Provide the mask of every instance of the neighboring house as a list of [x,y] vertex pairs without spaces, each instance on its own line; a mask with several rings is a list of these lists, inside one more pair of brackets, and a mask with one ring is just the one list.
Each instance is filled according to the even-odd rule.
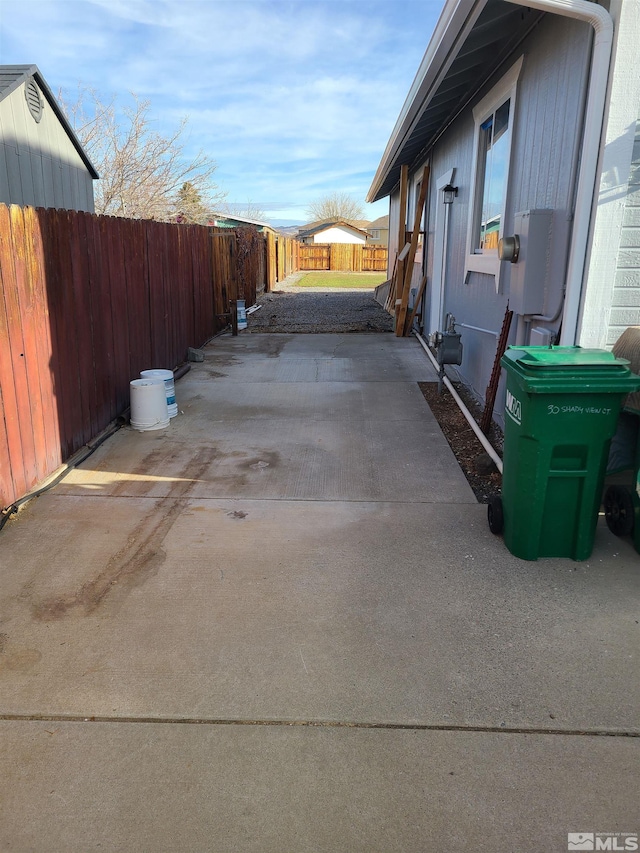
[[385,215],[369,223],[366,230],[367,230],[369,237],[367,243],[388,246],[389,240],[389,215]]
[[259,233],[263,233],[270,232],[275,234],[276,230],[268,223],[239,216],[222,214],[216,214],[208,220],[208,225],[223,228],[233,229],[248,226],[255,227]]
[[35,65],[0,66],[0,203],[94,212],[93,181],[99,177],[53,94]]
[[337,221],[314,223],[303,227],[299,230],[297,239],[301,242],[307,244],[322,243],[320,244],[341,243],[365,245],[368,235],[366,230],[341,220]]
[[[413,228],[414,210],[424,166],[431,167],[423,226],[426,252],[414,271],[414,283],[428,274],[423,323],[427,334],[443,329],[449,312],[454,315],[465,347],[460,376],[481,398],[485,393],[507,304],[514,312],[509,343],[545,344],[554,339],[569,345],[610,347],[628,325],[640,325],[640,56],[640,16],[637,3],[610,0],[606,7],[581,0],[447,0],[368,194],[367,202],[390,196],[390,272],[405,231]],[[407,209],[400,211],[405,171],[408,166]],[[514,241],[501,239],[519,235],[520,256],[509,260]]]

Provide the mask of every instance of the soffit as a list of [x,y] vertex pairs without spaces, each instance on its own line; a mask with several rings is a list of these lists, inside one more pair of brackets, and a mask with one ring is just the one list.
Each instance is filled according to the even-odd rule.
[[[412,86],[418,91],[412,103],[407,102],[403,108],[404,126],[397,125],[367,196],[367,201],[372,202],[390,195],[398,183],[401,164],[407,164],[411,169],[420,165],[429,149],[440,134],[510,57],[519,44],[544,13],[514,5],[504,0],[487,0],[479,16],[476,5],[465,21],[456,21],[457,34],[449,34],[452,47],[443,55],[436,55],[424,72],[425,79],[431,78],[435,81],[423,95],[419,86]],[[469,29],[471,13],[478,16]],[[422,103],[416,103],[418,97],[422,97]],[[449,65],[443,76],[440,72]]]

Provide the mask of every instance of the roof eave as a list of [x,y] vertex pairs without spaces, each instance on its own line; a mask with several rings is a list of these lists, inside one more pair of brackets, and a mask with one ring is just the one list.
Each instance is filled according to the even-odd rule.
[[85,164],[92,178],[98,180],[100,176],[86,153],[81,143],[63,111],[57,99],[44,79],[37,66],[33,66],[33,70],[32,75],[38,84],[54,112],[64,127],[78,153]]
[[368,204],[385,197],[388,193],[380,193],[381,188],[398,154],[413,128],[423,109],[435,92],[442,73],[451,64],[457,53],[456,46],[462,30],[468,28],[479,15],[486,4],[487,0],[447,0],[413,82],[390,137],[366,198]]

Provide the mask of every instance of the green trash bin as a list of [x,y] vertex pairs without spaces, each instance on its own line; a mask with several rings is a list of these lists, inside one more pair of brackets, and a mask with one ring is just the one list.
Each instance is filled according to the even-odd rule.
[[[592,551],[610,442],[614,434],[622,401],[625,395],[640,388],[640,378],[629,371],[629,362],[604,350],[557,346],[553,347],[509,347],[500,362],[506,371],[506,390],[502,501],[500,511],[505,544],[514,555],[527,560],[543,557],[568,557],[578,560],[588,559]],[[489,505],[489,520],[495,522],[497,507]]]

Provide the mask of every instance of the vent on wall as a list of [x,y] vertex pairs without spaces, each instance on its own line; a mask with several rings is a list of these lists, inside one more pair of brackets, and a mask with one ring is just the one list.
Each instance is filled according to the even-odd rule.
[[43,111],[43,102],[36,83],[33,77],[30,77],[25,86],[25,96],[28,106],[30,112],[35,121],[38,122],[41,120]]

